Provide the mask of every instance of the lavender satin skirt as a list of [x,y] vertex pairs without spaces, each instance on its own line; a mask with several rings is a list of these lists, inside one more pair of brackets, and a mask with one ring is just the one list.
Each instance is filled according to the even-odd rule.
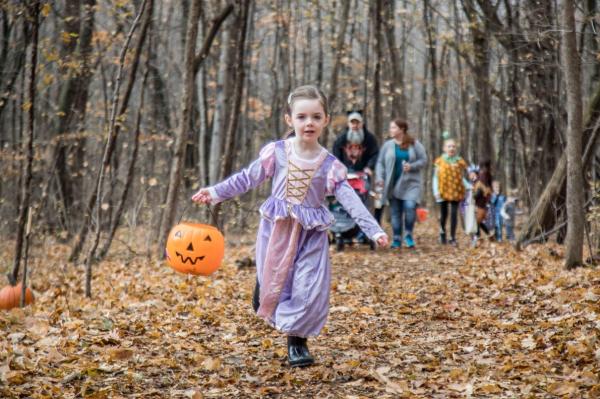
[[329,309],[329,296],[331,277],[327,233],[316,229],[306,230],[296,219],[288,218],[272,221],[262,218],[259,228],[256,247],[257,273],[261,289],[259,315],[278,330],[290,335],[305,337],[318,335],[326,322]]

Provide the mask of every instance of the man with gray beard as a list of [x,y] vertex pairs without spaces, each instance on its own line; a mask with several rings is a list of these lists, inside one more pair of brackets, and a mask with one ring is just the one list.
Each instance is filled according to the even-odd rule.
[[338,136],[334,143],[332,152],[348,169],[351,172],[364,172],[371,177],[372,175],[378,155],[379,147],[377,141],[374,135],[365,128],[363,122],[363,117],[360,111],[352,111],[348,113],[348,128]]

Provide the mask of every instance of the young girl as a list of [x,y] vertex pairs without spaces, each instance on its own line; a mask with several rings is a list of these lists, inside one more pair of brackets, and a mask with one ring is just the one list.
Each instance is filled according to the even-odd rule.
[[[463,181],[467,165],[463,158],[457,155],[457,146],[455,141],[444,131],[444,153],[434,161],[433,190],[436,200],[440,206],[440,242],[443,244],[449,243],[456,246],[456,238],[457,216],[459,204],[465,197],[465,187]],[[450,206],[450,240],[447,242],[446,226],[446,222],[448,215],[448,206]]]
[[291,366],[306,366],[315,362],[307,347],[307,337],[318,335],[326,321],[329,309],[330,269],[327,230],[334,219],[323,204],[326,195],[334,195],[343,206],[358,223],[361,229],[380,246],[387,246],[389,239],[364,206],[346,180],[346,168],[331,154],[319,144],[318,139],[329,121],[329,116],[326,98],[320,90],[313,86],[302,86],[294,90],[288,97],[288,109],[284,120],[294,129],[294,135],[287,139],[268,144],[260,151],[259,158],[242,171],[211,187],[201,189],[192,197],[193,201],[204,203],[217,203],[236,196],[256,187],[268,178],[272,178],[272,194],[260,208],[261,218],[256,246],[257,282],[254,293],[253,304],[257,315],[288,336],[288,360]]

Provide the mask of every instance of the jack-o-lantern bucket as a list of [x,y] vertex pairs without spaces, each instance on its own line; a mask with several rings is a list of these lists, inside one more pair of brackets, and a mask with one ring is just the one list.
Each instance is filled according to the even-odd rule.
[[224,254],[224,237],[216,227],[198,223],[182,222],[172,228],[169,234],[165,250],[167,263],[175,270],[184,273],[207,276],[211,274],[220,267]]
[[420,207],[416,209],[416,213],[417,221],[422,223],[426,221],[428,216],[428,210],[424,208],[420,208]]

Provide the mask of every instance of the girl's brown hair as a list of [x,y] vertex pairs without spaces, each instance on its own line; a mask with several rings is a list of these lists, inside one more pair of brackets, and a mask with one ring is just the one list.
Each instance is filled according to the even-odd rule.
[[400,146],[403,149],[407,149],[412,145],[415,143],[415,139],[409,134],[408,133],[408,124],[404,119],[400,118],[397,118],[393,120],[393,122],[398,128],[404,131],[403,137]]
[[328,102],[327,98],[324,94],[320,89],[313,85],[304,85],[296,88],[290,93],[287,100],[286,111],[287,114],[291,115],[293,103],[298,100],[303,99],[315,99],[319,101],[326,115],[329,115]]

